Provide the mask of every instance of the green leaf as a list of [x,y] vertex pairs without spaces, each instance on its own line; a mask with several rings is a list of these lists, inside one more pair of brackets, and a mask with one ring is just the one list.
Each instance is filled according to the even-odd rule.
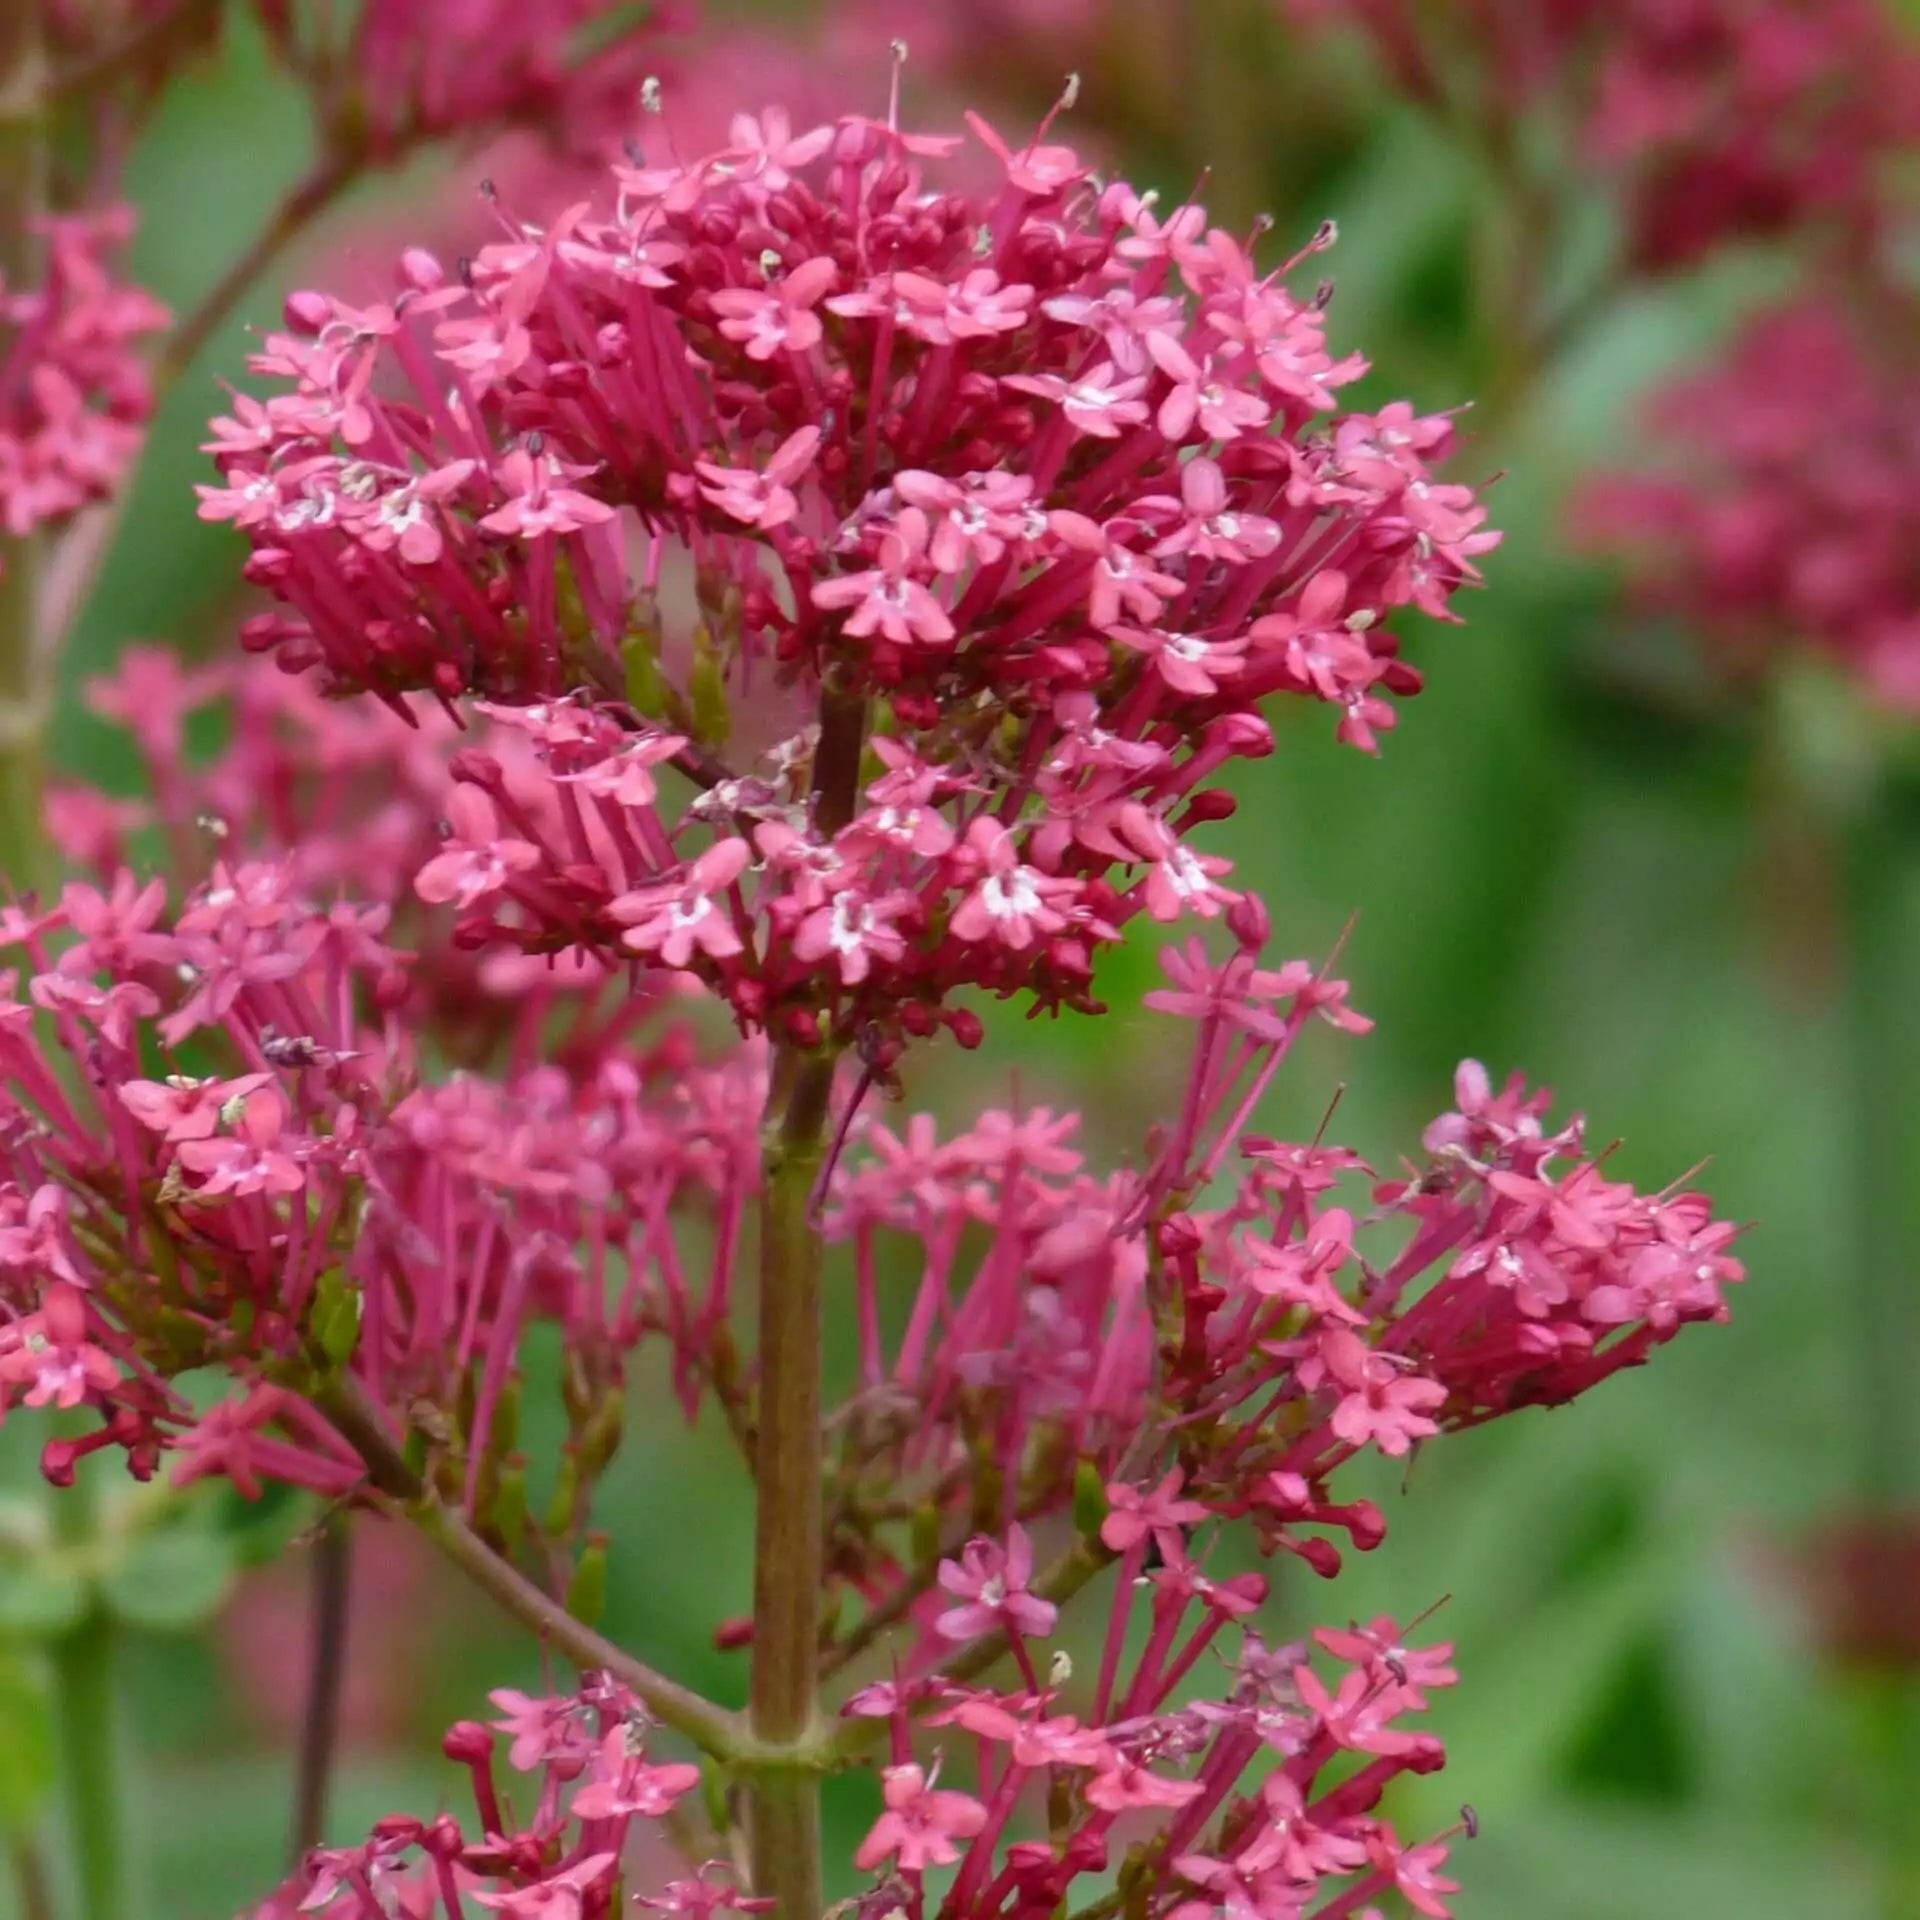
[[164,1528],[142,1536],[102,1580],[102,1595],[111,1611],[128,1625],[156,1632],[181,1631],[207,1620],[224,1603],[234,1579],[237,1558],[232,1540],[198,1523]]
[[57,1766],[51,1701],[44,1677],[22,1652],[0,1649],[0,1831],[14,1833],[30,1827],[37,1819],[51,1791]]

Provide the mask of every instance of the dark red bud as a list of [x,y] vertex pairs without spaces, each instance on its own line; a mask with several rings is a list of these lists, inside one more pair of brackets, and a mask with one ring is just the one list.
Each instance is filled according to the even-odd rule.
[[495,1733],[482,1723],[467,1720],[458,1722],[449,1728],[443,1738],[443,1753],[449,1761],[469,1766],[489,1764],[495,1748]]
[[1229,906],[1225,917],[1229,930],[1243,949],[1256,953],[1264,948],[1271,935],[1271,919],[1265,904],[1257,894],[1246,894]]

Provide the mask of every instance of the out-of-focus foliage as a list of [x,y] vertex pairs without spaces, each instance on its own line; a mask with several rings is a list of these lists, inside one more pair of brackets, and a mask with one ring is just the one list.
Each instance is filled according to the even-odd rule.
[[[1688,635],[1624,613],[1610,578],[1569,549],[1561,509],[1594,468],[1633,462],[1635,400],[1793,275],[1783,256],[1749,248],[1643,286],[1592,316],[1520,404],[1488,392],[1504,348],[1483,275],[1499,272],[1501,204],[1477,160],[1368,76],[1347,46],[1311,45],[1242,0],[1187,0],[1179,69],[1116,40],[1079,109],[1175,200],[1207,154],[1214,203],[1272,210],[1282,239],[1339,219],[1332,269],[1343,326],[1406,391],[1497,406],[1462,477],[1504,472],[1492,498],[1507,539],[1462,629],[1425,628],[1413,650],[1431,680],[1377,763],[1303,724],[1241,782],[1242,812],[1217,833],[1302,954],[1321,953],[1355,914],[1341,963],[1379,1036],[1321,1046],[1288,1080],[1276,1126],[1313,1127],[1316,1105],[1350,1072],[1338,1133],[1361,1147],[1408,1134],[1439,1106],[1462,1052],[1567,1087],[1623,1136],[1621,1175],[1644,1178],[1710,1140],[1722,1208],[1758,1222],[1734,1328],[1599,1396],[1571,1426],[1543,1413],[1415,1467],[1423,1499],[1377,1488],[1394,1527],[1386,1547],[1350,1571],[1348,1607],[1409,1616],[1457,1591],[1443,1624],[1468,1683],[1436,1718],[1455,1761],[1401,1824],[1425,1831],[1463,1797],[1483,1809],[1482,1838],[1460,1854],[1461,1910],[1485,1920],[1741,1920],[1908,1912],[1920,1886],[1920,1667],[1846,1670],[1830,1658],[1833,1533],[1870,1489],[1865,1460],[1909,1428],[1877,1407],[1885,1327],[1854,1285],[1864,1051],[1884,1092],[1870,1118],[1920,1167],[1920,1018],[1854,1033],[1842,1005],[1844,889],[1791,766],[1835,702],[1797,677],[1740,709],[1705,692]],[[301,1597],[284,1571],[241,1589],[203,1632],[140,1642],[134,1717],[150,1741],[140,1773],[159,1914],[218,1917],[270,1878],[283,1848]],[[303,165],[301,117],[242,26],[174,94],[130,171],[142,282],[184,310]],[[67,666],[60,756],[111,785],[118,771],[72,695],[129,638],[162,637],[190,650],[227,639],[238,543],[192,514],[214,366],[238,368],[245,335],[232,324],[175,391],[158,423],[112,564]],[[431,1738],[518,1654],[429,1568],[370,1541],[361,1579],[341,1834],[398,1802],[431,1808],[443,1777]],[[684,1643],[717,1589],[748,1596],[745,1506],[712,1491],[738,1469],[726,1449],[651,1423],[637,1394],[643,1443],[624,1447],[605,1499],[621,1530],[604,1629],[726,1699],[740,1696],[744,1657]],[[1108,968],[1112,1021],[995,1031],[978,1058],[941,1061],[950,1100],[984,1083],[1041,1097],[1067,1079],[1120,1143],[1137,1136],[1169,1075],[1130,1009],[1152,970],[1144,938]],[[411,198],[443,233],[479,223],[474,163],[382,183],[347,206],[314,246],[385,258]],[[0,1825],[30,1791],[36,1696],[6,1657],[6,1563],[0,1564]],[[1920,838],[1887,834],[1869,934],[1889,953],[1920,957]],[[837,1782],[828,1857],[847,1857],[865,1824],[870,1782]],[[881,62],[839,69],[847,109],[881,107],[890,76]],[[1920,1248],[1920,1180],[1871,1195]],[[1320,1617],[1298,1570],[1276,1603],[1298,1626]],[[1032,73],[1013,91],[1026,109],[1056,92],[1056,74]],[[1134,139],[1101,87],[1138,95]],[[274,316],[278,277],[244,305],[253,323]],[[1907,1587],[1908,1653],[1920,1659],[1920,1594]]]

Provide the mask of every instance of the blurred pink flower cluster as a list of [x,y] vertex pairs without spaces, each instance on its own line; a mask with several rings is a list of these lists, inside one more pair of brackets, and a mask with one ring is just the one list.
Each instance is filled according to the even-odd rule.
[[630,8],[595,0],[372,0],[351,9],[311,4],[310,0],[251,0],[272,51],[311,92],[323,130],[341,152],[381,164],[423,142],[453,136],[472,141],[511,127],[536,128],[557,144],[583,150],[613,138],[637,113],[643,84],[655,70],[661,37],[686,27],[693,14],[687,0],[648,0]]
[[1646,270],[1690,265],[1724,242],[1825,228],[1857,240],[1875,233],[1885,212],[1886,175],[1920,132],[1920,56],[1878,0],[1450,0],[1437,8],[1388,0],[1286,0],[1293,14],[1320,24],[1355,24],[1369,34],[1402,85],[1481,129],[1544,120],[1573,135],[1579,155],[1613,176],[1622,192],[1630,258]]
[[41,223],[44,259],[35,285],[0,285],[0,533],[17,539],[41,528],[57,528],[82,508],[108,498],[129,470],[141,444],[152,405],[151,384],[140,343],[167,325],[168,312],[145,291],[118,278],[116,256],[131,235],[134,216],[123,206],[47,219]]
[[1784,649],[1814,647],[1852,667],[1878,698],[1907,713],[1920,712],[1920,422],[1909,362],[1913,317],[1903,305],[1875,316],[1828,293],[1756,315],[1715,365],[1677,378],[1650,397],[1644,418],[1660,464],[1651,472],[1615,473],[1591,484],[1576,505],[1576,524],[1589,545],[1629,558],[1641,599],[1719,647],[1734,672],[1756,670]]

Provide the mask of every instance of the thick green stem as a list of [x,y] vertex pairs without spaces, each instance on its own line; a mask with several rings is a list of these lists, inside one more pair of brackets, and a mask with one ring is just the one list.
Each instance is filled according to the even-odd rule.
[[[61,1805],[69,1856],[62,1866],[74,1920],[136,1920],[145,1906],[129,1840],[129,1772],[118,1682],[117,1631],[112,1617],[96,1597],[83,1617],[49,1647],[54,1686]],[[85,1552],[96,1541],[100,1526],[97,1477],[105,1465],[96,1459],[84,1466],[72,1487],[49,1491],[52,1534],[68,1551]],[[76,1432],[88,1424],[84,1415],[60,1416],[60,1425]]]
[[[0,878],[18,891],[42,880],[43,738],[50,704],[45,651],[39,623],[40,557],[33,536],[14,539],[0,533]],[[0,7],[0,279],[10,291],[32,288],[39,282],[41,244],[34,224],[46,210],[48,151],[44,113],[45,79],[40,0],[6,0]],[[0,378],[20,379],[24,371],[0,361]]]
[[[755,1442],[756,1512],[753,1663],[749,1717],[753,1738],[763,1748],[805,1747],[815,1742],[823,1569],[822,1298],[823,1243],[813,1216],[813,1199],[826,1148],[835,1063],[832,1055],[783,1048],[776,1057],[764,1136],[759,1289],[759,1400]],[[750,1853],[754,1891],[774,1901],[777,1920],[817,1920],[823,1901],[818,1776],[810,1771],[773,1765],[754,1772],[748,1790]],[[820,833],[831,836],[852,816],[866,721],[862,701],[830,691],[823,694],[813,784],[814,819]]]
[[[754,1455],[757,1496],[751,1725],[756,1741],[775,1746],[809,1740],[816,1708],[822,1567],[822,1245],[810,1218],[812,1193],[821,1165],[833,1070],[830,1056],[796,1062],[784,1057],[784,1112],[769,1122],[762,1198],[759,1321],[760,1393]],[[754,1891],[775,1900],[777,1920],[816,1920],[822,1900],[818,1784],[815,1776],[776,1770],[757,1775],[749,1793]]]

